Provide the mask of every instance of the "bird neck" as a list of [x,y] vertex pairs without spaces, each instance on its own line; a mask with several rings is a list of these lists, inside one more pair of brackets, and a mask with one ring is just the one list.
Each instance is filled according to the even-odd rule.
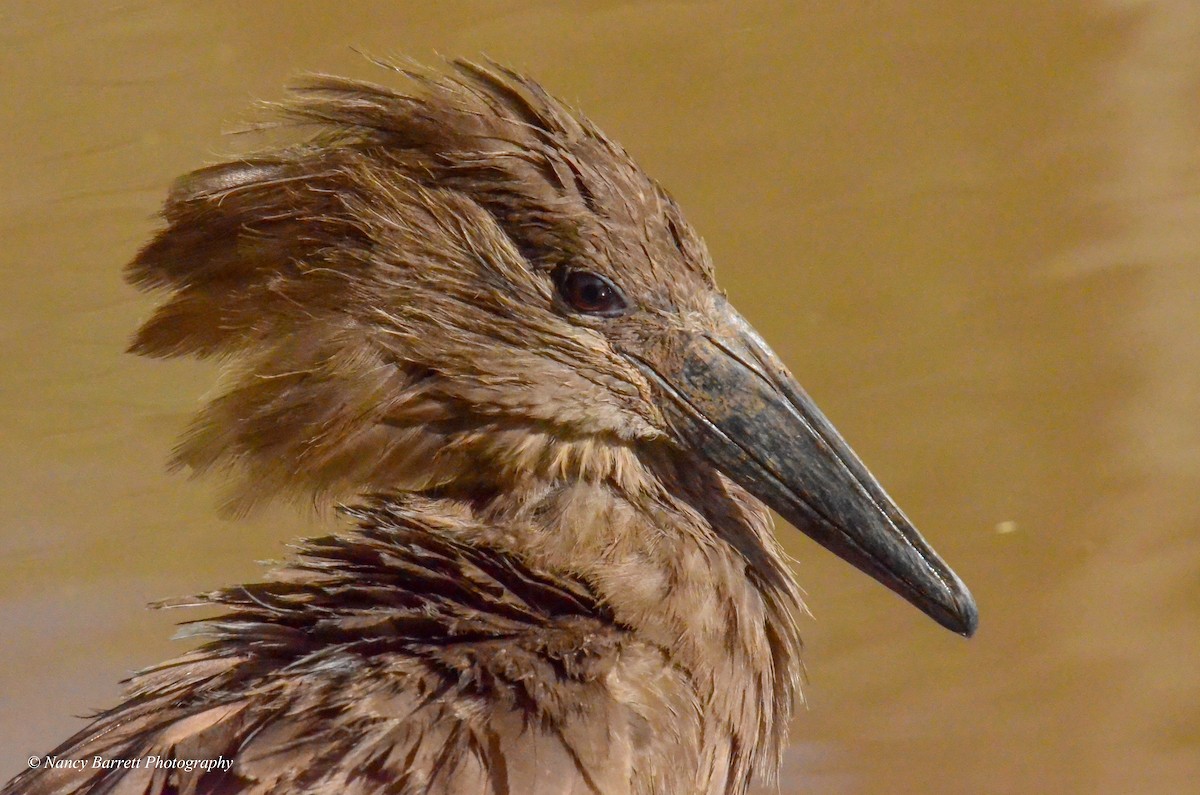
[[521,478],[485,486],[472,477],[469,495],[451,496],[453,485],[441,491],[476,521],[458,523],[464,542],[500,550],[539,570],[585,582],[620,624],[659,649],[694,682],[699,709],[716,723],[710,728],[744,750],[745,762],[766,770],[777,770],[783,736],[797,695],[800,645],[795,619],[803,607],[785,555],[773,535],[769,514],[759,502],[708,465],[674,449],[613,449],[607,466],[592,466],[587,477],[565,470],[527,472]]

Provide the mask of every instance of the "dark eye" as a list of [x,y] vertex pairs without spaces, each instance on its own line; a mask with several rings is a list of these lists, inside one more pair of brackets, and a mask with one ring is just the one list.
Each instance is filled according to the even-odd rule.
[[629,306],[617,287],[604,277],[588,271],[578,270],[566,270],[556,281],[557,288],[564,302],[571,308],[581,313],[605,316],[615,316],[624,313]]

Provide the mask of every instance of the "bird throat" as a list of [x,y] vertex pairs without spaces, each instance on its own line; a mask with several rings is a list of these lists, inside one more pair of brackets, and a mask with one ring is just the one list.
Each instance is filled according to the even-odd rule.
[[479,467],[471,478],[449,482],[424,493],[430,510],[445,511],[463,520],[444,524],[464,543],[505,552],[535,569],[584,583],[611,612],[615,622],[641,641],[653,645],[684,672],[696,691],[687,699],[695,701],[712,739],[721,736],[747,750],[745,764],[766,772],[777,770],[789,718],[798,695],[800,642],[795,619],[804,610],[785,555],[773,535],[770,517],[764,506],[709,465],[665,444],[602,444],[593,440],[585,445],[526,454],[526,461],[546,463],[520,470],[498,466]]

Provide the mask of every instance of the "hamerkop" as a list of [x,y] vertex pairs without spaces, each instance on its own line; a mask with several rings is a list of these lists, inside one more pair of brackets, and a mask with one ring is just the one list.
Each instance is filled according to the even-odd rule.
[[[308,141],[197,171],[178,182],[164,207],[167,225],[128,267],[132,283],[167,296],[131,344],[140,355],[213,357],[228,362],[223,389],[199,414],[177,453],[179,462],[197,471],[228,469],[242,504],[278,494],[352,501],[342,533],[306,541],[261,583],[227,588],[188,601],[220,611],[192,626],[204,646],[132,677],[125,699],[7,786],[5,793],[436,793],[440,795],[685,795],[746,792],[754,775],[777,772],[798,687],[800,597],[766,508],[955,631],[970,636],[977,621],[973,600],[715,283],[709,254],[672,199],[613,141],[529,80],[499,66],[456,63],[452,77],[410,74],[405,91],[332,77],[309,78],[282,107],[286,118],[314,129]],[[223,767],[163,767],[149,758],[227,760]]]

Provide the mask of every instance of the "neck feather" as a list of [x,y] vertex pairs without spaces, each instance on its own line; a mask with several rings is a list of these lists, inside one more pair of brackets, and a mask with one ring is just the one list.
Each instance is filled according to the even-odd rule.
[[584,581],[611,611],[616,621],[661,648],[688,673],[701,697],[700,708],[745,749],[756,749],[747,761],[766,773],[778,769],[784,735],[798,692],[800,642],[795,618],[804,609],[786,557],[773,534],[770,516],[761,503],[705,463],[664,444],[643,447],[594,445],[535,458],[552,465],[535,467],[501,483],[484,483],[477,477],[438,488],[438,495],[467,506],[477,521],[462,524],[463,542],[503,550],[537,569]]

